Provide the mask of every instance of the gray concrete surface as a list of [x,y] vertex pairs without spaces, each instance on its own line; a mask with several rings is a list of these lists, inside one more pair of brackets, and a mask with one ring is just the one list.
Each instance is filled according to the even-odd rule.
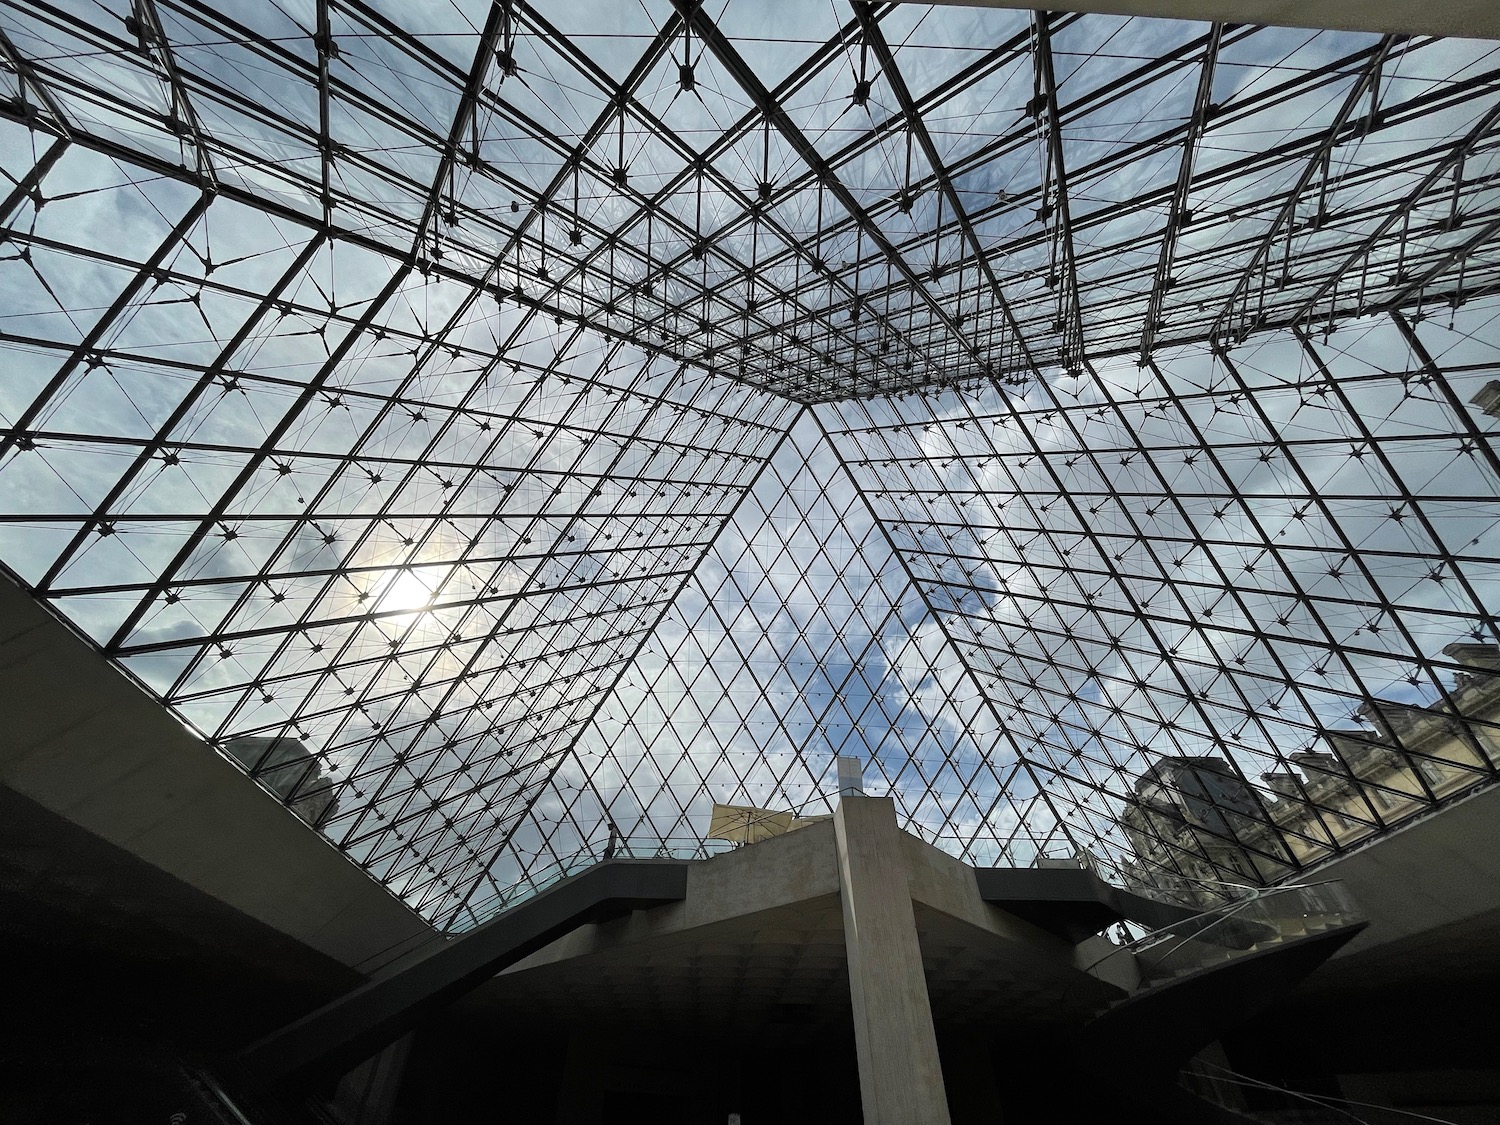
[[0,740],[0,784],[168,875],[346,965],[363,969],[384,960],[392,951],[427,939],[432,931],[419,918],[229,762],[189,732],[145,692],[16,585],[0,577],[0,696],[5,702],[6,729]]
[[840,893],[865,1125],[947,1125],[950,1118],[908,877],[900,877],[908,866],[891,798],[842,797],[834,819],[839,865]]
[[[614,1066],[622,1044],[670,1041],[715,1043],[727,1056],[750,1058],[757,1050],[782,1051],[787,1062],[809,1058],[803,1048],[848,1037],[851,1084],[856,1063],[849,964],[834,823],[830,820],[690,866],[687,900],[582,927],[486,982],[453,1008],[454,1020],[480,1028],[525,1028],[569,1042],[613,1043],[609,1058],[572,1060],[580,1115],[595,1112],[609,1075],[588,1068]],[[937,1026],[945,1087],[958,1067],[951,1105],[977,1105],[991,1097],[992,1076],[968,1072],[974,1060],[958,1045],[993,1028],[1046,1036],[1087,1019],[1124,993],[1084,972],[1067,942],[981,900],[972,869],[903,832],[879,873],[895,895],[907,897],[933,1024]]]
[[[1484,963],[1493,968],[1500,945],[1500,787],[1488,787],[1308,872],[1306,880],[1336,879],[1342,881],[1371,925],[1313,978],[1321,981],[1345,975],[1354,980],[1380,966],[1382,971],[1406,978],[1442,968],[1445,974]],[[1489,957],[1474,957],[1486,949]]]

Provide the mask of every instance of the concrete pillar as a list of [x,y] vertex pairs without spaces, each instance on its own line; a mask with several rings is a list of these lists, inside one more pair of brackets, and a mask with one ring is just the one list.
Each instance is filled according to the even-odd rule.
[[843,797],[835,817],[840,886],[864,1119],[865,1125],[951,1125],[900,836],[891,798]]

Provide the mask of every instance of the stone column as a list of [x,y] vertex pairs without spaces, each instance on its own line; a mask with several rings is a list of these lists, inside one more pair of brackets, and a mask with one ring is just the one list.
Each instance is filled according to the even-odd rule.
[[899,832],[891,798],[843,797],[835,817],[841,898],[865,1125],[949,1125],[950,1119]]

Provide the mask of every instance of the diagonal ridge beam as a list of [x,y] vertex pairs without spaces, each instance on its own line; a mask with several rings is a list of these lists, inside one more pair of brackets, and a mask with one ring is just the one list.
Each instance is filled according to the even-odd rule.
[[[463,138],[470,131],[478,110],[478,103],[485,89],[492,63],[506,37],[513,34],[514,17],[511,0],[492,0],[487,18],[464,89],[461,93],[421,217],[416,225],[413,257],[420,257],[424,241],[430,237],[435,245],[437,241],[437,217],[440,203],[455,173]],[[326,19],[326,0],[320,8],[320,30]],[[326,71],[326,52],[320,51],[320,59]]]
[[[1051,40],[1050,24],[1051,12],[1040,10],[1033,13],[1035,62],[1043,105],[1036,108],[1045,111],[1047,118],[1047,140],[1056,199],[1056,244],[1063,256],[1063,275],[1060,281],[1058,323],[1054,326],[1063,333],[1061,352],[1062,363],[1071,371],[1081,367],[1084,354],[1084,340],[1074,234],[1071,219],[1067,172]],[[1044,195],[1042,204],[1044,211],[1048,203]]]

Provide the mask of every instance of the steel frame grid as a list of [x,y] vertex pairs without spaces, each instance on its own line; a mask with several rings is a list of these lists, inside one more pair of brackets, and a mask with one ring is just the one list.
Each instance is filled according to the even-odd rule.
[[[1484,468],[1484,487],[1446,497],[1411,488],[1386,462],[1393,487],[1360,494],[1328,494],[1306,478],[1284,494],[1322,517],[1356,579],[1379,592],[1369,567],[1390,555],[1418,582],[1446,568],[1463,594],[1452,608],[1381,596],[1347,597],[1306,591],[1304,559],[1327,553],[1315,544],[1271,548],[1278,536],[1252,513],[1250,541],[1280,580],[1270,586],[1306,616],[1315,636],[1305,636],[1284,616],[1271,619],[1245,605],[1257,591],[1216,563],[1209,579],[1165,578],[1187,550],[1243,546],[1245,541],[1202,535],[1204,508],[1220,519],[1231,506],[1250,514],[1256,499],[1233,488],[1231,474],[1219,469],[1220,489],[1186,492],[1162,471],[1169,458],[1219,460],[1227,446],[1190,424],[1174,445],[1125,422],[1125,410],[1153,400],[1106,398],[1102,412],[1119,417],[1132,440],[1102,444],[1079,427],[1102,408],[1080,406],[1064,382],[1039,382],[1021,402],[993,395],[986,411],[956,395],[930,415],[887,423],[862,402],[838,407],[842,435],[859,454],[851,469],[865,476],[879,469],[870,499],[904,547],[934,606],[941,605],[956,647],[1011,725],[1022,725],[1037,769],[1049,774],[1070,844],[1113,867],[1123,856],[1117,820],[1084,816],[1089,801],[1102,797],[1117,812],[1134,801],[1128,786],[1157,755],[1213,751],[1224,755],[1263,803],[1284,799],[1255,777],[1256,769],[1287,769],[1287,754],[1324,746],[1337,719],[1409,685],[1431,701],[1415,707],[1452,729],[1456,747],[1429,759],[1393,732],[1390,741],[1429,806],[1438,800],[1420,766],[1423,759],[1462,771],[1473,787],[1493,778],[1497,759],[1494,715],[1466,714],[1447,683],[1466,667],[1433,651],[1445,640],[1494,638],[1496,619],[1464,570],[1491,565],[1490,557],[1448,550],[1423,508],[1494,503],[1494,449],[1441,376],[1458,456]],[[1403,444],[1405,436],[1378,436],[1350,403],[1350,389],[1377,382],[1409,384],[1438,370],[1408,321],[1394,313],[1383,326],[1385,337],[1412,341],[1413,367],[1347,379],[1332,374],[1309,337],[1293,334],[1309,365],[1337,393],[1357,435],[1373,449]],[[1141,711],[1115,703],[1091,720],[1077,710],[1080,691],[1121,655],[1161,663],[1169,682],[1136,681]],[[1422,524],[1432,545],[1391,552],[1350,541],[1343,507],[1377,499],[1390,517],[1405,514]],[[1205,629],[1204,613],[1184,595],[1196,591],[1232,602],[1245,626],[1213,622],[1213,632],[1243,642],[1231,652],[1213,646],[1197,657],[1181,653],[1185,632]],[[1355,805],[1323,806],[1303,792],[1301,802],[1317,816],[1356,816],[1377,831],[1388,826],[1375,801],[1413,794],[1362,778]],[[1383,617],[1393,622],[1406,682],[1374,682],[1356,663],[1393,655],[1373,641]],[[974,448],[905,458],[891,436],[941,428],[950,440],[969,431]],[[1239,400],[1263,410],[1266,387],[1252,387],[1227,355],[1219,356],[1225,386],[1198,396],[1209,401]],[[1127,491],[1111,480],[1102,461],[1139,458],[1144,450],[1158,488]],[[1178,604],[1152,607],[1139,600],[1151,581],[1130,582],[1119,548],[1137,551],[1155,567],[1157,592]],[[976,478],[973,465],[1047,465],[1046,484],[1031,488],[1010,469],[1002,486]],[[1322,676],[1341,663],[1347,688],[1310,685],[1276,646],[1283,643],[1316,655],[1298,662]],[[1372,641],[1362,644],[1329,624],[1345,606],[1363,612]],[[1339,849],[1317,827],[1284,833],[1320,856]],[[1055,419],[1073,439],[1049,457],[1035,434]],[[1187,533],[1154,532],[1144,517],[1175,508]],[[947,463],[946,487],[918,487],[910,470],[930,471],[938,459]],[[1102,502],[1118,502],[1128,526],[1120,531],[1097,527]],[[1304,718],[1270,729],[1279,691]],[[1304,441],[1273,440],[1294,472]],[[1018,599],[1023,625],[996,621],[1006,599]],[[1230,729],[1203,710],[1208,701],[1224,707],[1238,718]],[[1092,487],[1058,472],[1092,463]],[[1099,566],[1075,557],[1069,541],[1093,546]],[[1033,576],[1029,594],[1002,576],[1008,570]],[[1221,692],[1201,691],[1190,679],[1211,672]],[[1105,588],[1127,602],[1121,610],[1098,605]],[[1037,649],[1059,685],[1041,685]],[[957,521],[948,514],[972,501],[981,509]],[[1054,506],[1072,512],[1064,527],[1046,513]],[[970,609],[959,598],[935,596],[948,588],[969,595]],[[1165,387],[1171,380],[1153,365],[1150,381]],[[1263,855],[1295,870],[1288,852]],[[1267,660],[1261,669],[1245,658],[1254,649]],[[1362,771],[1341,760],[1345,777],[1360,777]],[[1164,396],[1155,401],[1179,409],[1183,400]],[[1126,725],[1111,733],[1104,712]],[[955,547],[961,537],[981,546]]]
[[[318,0],[313,26],[275,37],[200,2],[134,0],[115,28],[67,3],[27,3],[5,14],[0,60],[13,92],[2,114],[44,145],[6,176],[6,244],[65,316],[97,312],[57,291],[62,260],[131,274],[86,333],[0,330],[8,352],[60,357],[49,379],[0,431],[8,463],[112,447],[132,460],[110,487],[71,507],[0,512],[11,544],[43,526],[67,532],[40,570],[19,546],[9,568],[213,740],[261,734],[311,739],[348,803],[322,826],[330,838],[429,917],[453,919],[523,832],[539,864],[595,828],[581,802],[609,755],[581,764],[601,705],[642,652],[791,432],[789,402],[820,405],[817,421],[962,677],[994,721],[1006,776],[987,802],[1021,809],[1005,838],[968,823],[944,846],[1019,861],[1049,846],[1096,851],[1120,873],[1119,811],[1134,799],[1116,779],[1200,738],[1222,747],[1265,813],[1273,798],[1251,766],[1287,760],[1249,687],[1279,684],[1298,707],[1306,746],[1327,735],[1326,704],[1269,643],[1279,635],[1215,554],[1242,542],[1202,531],[1196,499],[1236,504],[1264,542],[1262,523],[1224,465],[1252,447],[1285,461],[1333,545],[1280,544],[1266,554],[1345,682],[1334,698],[1368,702],[1390,689],[1359,664],[1393,655],[1339,636],[1333,619],[1378,604],[1401,638],[1398,652],[1479,763],[1444,761],[1485,781],[1495,772],[1488,721],[1460,715],[1428,623],[1486,636],[1489,555],[1448,545],[1431,511],[1475,497],[1412,486],[1399,458],[1434,435],[1379,433],[1354,395],[1383,376],[1332,371],[1320,345],[1385,314],[1417,358],[1401,380],[1440,387],[1453,435],[1493,474],[1500,460],[1454,388],[1486,366],[1441,367],[1415,325],[1435,307],[1466,318],[1495,291],[1500,70],[1480,51],[1442,75],[1434,40],[1326,35],[1312,62],[1270,61],[1233,91],[1217,83],[1276,29],[1179,25],[1153,53],[1104,66],[1119,21],[1062,14],[992,14],[995,45],[962,52],[916,86],[902,73],[927,16],[864,2],[771,85],[700,2],[674,0],[621,77],[533,5],[496,0],[456,50],[358,0]],[[869,478],[873,415],[858,400],[883,402],[946,431],[1011,418],[1049,472],[1041,486],[1009,472],[1006,489],[1038,526],[987,520],[991,534],[1056,539],[1042,515],[1061,502],[1100,564],[1058,566],[1038,609],[1079,614],[1137,660],[1168,651],[1170,677],[1114,716],[1155,728],[1156,744],[1083,715],[1068,688],[1021,705],[1017,639],[997,640],[994,592],[970,580],[995,562],[951,504],[951,484],[924,490],[890,457],[922,519],[890,504],[892,478]],[[1093,447],[1067,397],[1124,354],[1163,387],[1185,347],[1210,348],[1269,438],[1221,441],[1191,415],[1218,390],[1169,392],[1190,437],[1164,446],[1111,395],[1122,441]],[[1233,360],[1237,348],[1290,332],[1351,434],[1286,441]],[[153,429],[114,433],[47,425],[97,373],[137,369],[194,381]],[[134,192],[160,212],[171,184],[176,218],[146,256],[47,236],[38,217],[74,197]],[[281,232],[284,270],[237,284],[214,276],[211,221],[232,207],[264,216]],[[1074,492],[1027,427],[1055,413],[1100,477],[1105,455],[1141,455],[1156,468],[1147,484]],[[1266,667],[1178,655],[1169,638],[1211,593],[1244,621],[1217,631],[1265,648]],[[136,316],[188,303],[218,347],[208,360],[124,341]],[[176,525],[193,528],[145,579],[86,578],[92,551]],[[167,509],[140,503],[150,475],[216,458],[239,468],[214,499]],[[296,397],[258,441],[196,440],[187,432],[250,393]],[[1328,492],[1298,467],[1351,436],[1384,476],[1364,491]],[[1179,120],[1142,113],[1102,153],[1087,133],[1102,112],[1148,90],[1166,102],[1179,85],[1193,91]],[[1409,549],[1356,542],[1342,507],[1380,500],[1422,529]],[[1177,607],[1163,613],[1109,550],[1128,542],[1164,577],[1185,548],[1209,558],[1205,572],[1162,582]],[[1453,578],[1461,605],[1384,600],[1384,576],[1421,562]],[[1223,139],[1279,102],[1301,105],[1306,117],[1259,150],[1223,155]],[[739,114],[692,138],[668,122],[674,101],[709,90]],[[1299,558],[1334,549],[1363,585],[1349,596],[1309,592]],[[253,356],[301,334],[330,339],[310,376],[257,366]],[[1151,460],[1165,449],[1201,451],[1220,476],[1195,497]],[[342,247],[388,264],[383,288],[340,306]],[[1029,634],[1075,645],[1043,652],[1061,677],[1097,674],[1071,628],[1038,621]],[[343,450],[305,442],[313,406],[366,416]],[[955,107],[994,84],[1028,93],[1005,129]],[[1209,669],[1224,678],[1239,728],[1228,736],[1191,677]],[[810,93],[848,66],[854,91],[829,128]],[[224,571],[212,557],[250,528],[279,545]],[[1150,160],[1176,171],[1126,198],[1099,187]],[[1144,640],[1123,645],[1095,603],[1107,585]],[[400,355],[402,381],[368,389],[346,372]],[[265,471],[321,485],[264,509]],[[204,618],[153,640],[144,627],[197,598]],[[128,597],[133,607],[101,634],[88,606]],[[589,784],[537,819],[575,761]],[[573,139],[535,116],[561,99],[580,126]],[[1438,800],[1415,751],[1395,737],[1425,804]],[[203,310],[222,300],[252,307],[223,332]],[[520,400],[484,406],[498,382],[536,378]],[[426,120],[390,90],[440,89]],[[1085,494],[1112,505],[1123,530],[1093,527]],[[421,609],[388,601],[394,583],[419,580]],[[411,316],[426,291],[442,292],[447,317]],[[1051,401],[1048,411],[1011,406],[1002,387]],[[1185,530],[1153,530],[1159,503],[1171,505]],[[623,503],[642,489],[669,502],[656,512]],[[181,660],[168,679],[143,671],[152,659]],[[298,544],[311,533],[330,550],[314,562]],[[907,774],[874,755],[893,793]],[[526,574],[515,594],[494,583],[516,566]],[[548,461],[548,442],[571,442],[575,457]],[[1386,826],[1370,792],[1361,791],[1370,826]],[[484,492],[498,502],[490,514],[462,510]],[[513,487],[536,502],[502,516]],[[427,440],[391,435],[403,414]],[[441,387],[462,363],[460,398]],[[992,396],[985,413],[949,408]],[[1403,134],[1431,120],[1447,135]],[[297,616],[276,615],[296,586]],[[518,461],[520,432],[539,443]]]
[[[437,220],[447,217],[448,253],[463,253],[470,273],[498,259],[515,258],[520,300],[540,300],[642,340],[710,361],[720,372],[753,379],[803,402],[885,391],[971,374],[1025,377],[1035,373],[1038,363],[1070,362],[1064,354],[1080,355],[1081,339],[1062,349],[1051,326],[1066,322],[1069,338],[1080,336],[1082,309],[1089,312],[1088,354],[1097,357],[1150,344],[1224,339],[1257,328],[1302,323],[1407,303],[1470,246],[1482,242],[1495,213],[1490,205],[1465,214],[1453,207],[1440,219],[1403,231],[1403,248],[1466,226],[1476,232],[1472,239],[1450,240],[1402,261],[1386,285],[1370,285],[1370,265],[1380,260],[1378,235],[1400,217],[1411,215],[1411,199],[1392,200],[1374,212],[1379,229],[1358,240],[1369,222],[1365,209],[1352,209],[1345,220],[1351,228],[1343,240],[1324,238],[1332,246],[1299,250],[1299,264],[1311,268],[1318,285],[1310,294],[1300,289],[1283,295],[1305,298],[1295,305],[1269,298],[1284,307],[1267,309],[1267,291],[1272,288],[1271,252],[1282,229],[1292,237],[1297,205],[1317,188],[1319,218],[1313,233],[1327,235],[1336,207],[1329,208],[1330,155],[1341,146],[1378,145],[1381,131],[1396,129],[1414,115],[1439,113],[1495,84],[1493,72],[1474,74],[1460,81],[1433,84],[1416,97],[1386,105],[1379,102],[1381,69],[1399,65],[1401,52],[1417,52],[1423,44],[1387,38],[1258,93],[1244,104],[1212,102],[1213,81],[1199,82],[1191,115],[1185,125],[1134,139],[1103,160],[1066,167],[1067,134],[1114,96],[1198,65],[1201,78],[1213,69],[1219,52],[1217,31],[1192,39],[1154,64],[1144,63],[1063,106],[1048,85],[1054,22],[1063,32],[1083,17],[1064,17],[1040,23],[916,102],[907,90],[898,111],[879,121],[871,110],[869,131],[824,157],[777,106],[795,95],[854,42],[861,42],[860,26],[867,28],[900,102],[905,88],[890,50],[879,33],[879,14],[862,5],[859,15],[774,91],[762,89],[728,40],[717,36],[704,10],[692,6],[697,32],[709,34],[716,56],[738,80],[752,84],[747,96],[761,109],[737,120],[713,143],[696,150],[641,105],[638,88],[654,64],[660,64],[681,29],[669,18],[625,83],[617,85],[554,31],[539,13],[516,3],[491,10],[492,23],[509,11],[511,20],[535,23],[534,37],[548,42],[589,76],[596,89],[595,101],[616,111],[601,113],[575,146],[569,150],[536,122],[517,117],[513,126],[553,154],[557,168],[544,190],[531,192],[502,170],[486,164],[474,148],[459,152],[460,135],[474,123],[482,101],[487,112],[515,116],[518,111],[505,109],[498,90],[484,89],[491,51],[478,51],[480,65],[464,76],[453,124],[444,138],[405,123],[412,142],[429,145],[441,155],[437,174],[430,184],[407,181],[423,201],[413,251],[433,268],[441,265]],[[836,174],[875,145],[909,127],[920,139],[922,114],[937,112],[1006,65],[1028,55],[1036,58],[1036,94],[1021,116],[1038,124],[1022,124],[945,168],[929,142],[921,144],[931,172],[923,181],[892,185],[890,196],[869,209],[851,196]],[[1344,92],[1341,108],[1329,126],[1209,169],[1185,169],[1176,183],[1108,207],[1093,207],[1084,221],[1069,216],[1066,186],[1069,180],[1095,183],[1118,174],[1125,160],[1139,160],[1143,154],[1202,145],[1214,132],[1265,109],[1266,103],[1305,97],[1323,90]],[[1091,277],[1091,292],[1080,290],[1076,275],[1080,268],[1097,275],[1099,264],[1133,257],[1132,244],[1112,244],[1092,250],[1074,246],[1093,228],[1117,222],[1123,214],[1160,205],[1169,205],[1164,225],[1140,231],[1139,244],[1150,249],[1185,242],[1182,234],[1189,222],[1197,226],[1197,238],[1216,247],[1204,263],[1211,266],[1215,256],[1227,259],[1203,280],[1171,296],[1185,281],[1162,271],[1137,269]],[[1244,225],[1247,215],[1230,209],[1206,215],[1203,205],[1190,210],[1181,205],[1192,194],[1212,193],[1215,185],[1307,156],[1297,183],[1257,204],[1271,221],[1257,238],[1234,241],[1212,235]],[[591,152],[628,113],[644,133],[671,145],[682,168],[651,200],[633,195],[626,164],[610,165]],[[770,190],[765,198],[717,172],[717,163],[738,143],[773,126],[786,135],[793,149],[813,167],[783,185],[762,181]],[[1035,133],[1045,142],[1048,170],[1033,187],[1008,193],[1005,202],[967,211],[943,185],[971,177],[1030,143]],[[476,210],[455,193],[441,216],[435,200],[453,186],[456,167],[478,168],[526,204],[513,228],[496,228],[495,215]],[[722,257],[723,275],[764,294],[790,314],[773,323],[758,314],[768,302],[760,300],[753,315],[742,300],[714,315],[703,315],[717,299],[694,274],[714,256]],[[1057,248],[1065,276],[1059,288],[1054,277],[1042,296],[1005,298],[1003,288],[1017,288],[1018,278],[998,264],[1006,259],[1023,258],[1049,243]],[[691,182],[700,195],[704,181],[711,179],[724,200],[734,205],[710,241],[696,222],[691,229],[667,204]],[[1436,177],[1461,166],[1475,148],[1492,142],[1494,120],[1491,115],[1465,136],[1408,156],[1411,167]],[[798,377],[811,380],[804,388],[764,369],[758,377],[715,344],[690,346],[699,335],[730,340],[730,350],[763,344],[763,361],[784,367],[788,360],[786,340],[797,338],[796,350],[820,361],[803,365]],[[617,193],[634,208],[612,231],[567,208],[566,189],[571,179],[573,189],[587,166],[594,201]],[[940,284],[942,278],[960,273],[971,255],[975,264],[975,323],[987,318],[991,327],[970,338],[949,319],[944,307],[953,292]],[[950,204],[950,217],[901,241],[883,229],[915,199],[937,188]],[[815,186],[838,198],[837,214],[831,199],[815,230],[794,233],[775,221],[773,213]],[[621,256],[639,260],[641,240],[628,237],[645,225],[657,228],[659,240],[674,231],[681,252],[643,271],[633,269]],[[1042,222],[1034,233],[1023,223],[1014,236],[980,247],[966,230],[1034,207]],[[871,252],[842,274],[805,244],[848,243],[854,230],[869,234]],[[1146,340],[1123,322],[1137,324],[1142,310],[1113,298],[1136,290],[1150,277],[1148,306],[1157,314],[1146,322],[1168,321],[1172,335],[1159,341],[1154,327]],[[422,59],[435,70],[442,64],[421,43],[357,4],[349,9],[368,18],[370,29],[404,46],[409,57]],[[321,153],[317,188],[326,212],[332,163],[359,160],[359,154],[323,135],[312,146]],[[731,259],[723,246],[749,227],[779,245],[753,264]],[[880,359],[893,338],[921,342],[922,371],[887,370],[890,362]],[[958,258],[921,271],[911,262],[926,244],[940,245],[949,235],[962,246]],[[658,277],[682,299],[627,315],[619,303],[627,298],[638,305]],[[768,279],[793,258],[808,271],[792,288],[778,286]],[[860,285],[861,275],[878,261],[900,277],[893,285]],[[880,340],[860,342],[870,332],[839,325],[840,318],[868,311]],[[327,116],[328,60],[319,58],[320,121]],[[853,382],[824,384],[814,369],[830,362]],[[1355,299],[1341,302],[1337,287],[1352,276],[1357,265],[1361,279]],[[911,318],[920,304],[943,328],[938,337]],[[497,232],[489,242],[464,245],[461,232],[470,227]],[[372,111],[371,97],[345,85],[335,87],[352,102]],[[1172,254],[1182,273],[1198,272],[1192,259],[1179,244]],[[1363,173],[1385,177],[1403,170],[1401,162],[1384,161]],[[853,372],[865,361],[883,373],[872,383],[859,381]],[[1466,292],[1483,292],[1494,284],[1489,273],[1466,282]],[[580,304],[569,285],[589,285],[599,301]],[[410,223],[390,214],[380,217],[380,226],[410,229]],[[540,290],[527,289],[528,276],[541,270],[549,275]],[[1212,319],[1194,314],[1191,309],[1211,303],[1219,310]],[[1242,47],[1254,29],[1238,29],[1229,39]],[[839,296],[820,309],[819,291],[835,289]],[[555,280],[545,265],[548,261],[569,263]],[[342,207],[368,210],[368,203],[342,197]],[[639,281],[624,289],[614,279],[639,273]],[[672,326],[694,312],[686,333]],[[458,89],[460,73],[450,62],[449,79]],[[551,238],[530,228],[545,227],[551,215]],[[96,44],[109,45],[102,32],[91,31]],[[66,83],[67,75],[51,74],[52,82]],[[239,152],[238,160],[255,160],[254,153]],[[1059,298],[1049,310],[1050,290],[1056,290]],[[984,310],[983,293],[989,293],[992,309]],[[224,91],[210,87],[201,93],[222,96]],[[568,245],[576,234],[586,249]],[[380,169],[394,183],[396,171]],[[1318,307],[1325,296],[1331,301],[1327,310]],[[1466,194],[1458,182],[1454,200]],[[493,38],[494,28],[487,27],[483,39]],[[1171,240],[1162,238],[1162,229],[1174,232]],[[1359,187],[1358,174],[1347,186]]]

